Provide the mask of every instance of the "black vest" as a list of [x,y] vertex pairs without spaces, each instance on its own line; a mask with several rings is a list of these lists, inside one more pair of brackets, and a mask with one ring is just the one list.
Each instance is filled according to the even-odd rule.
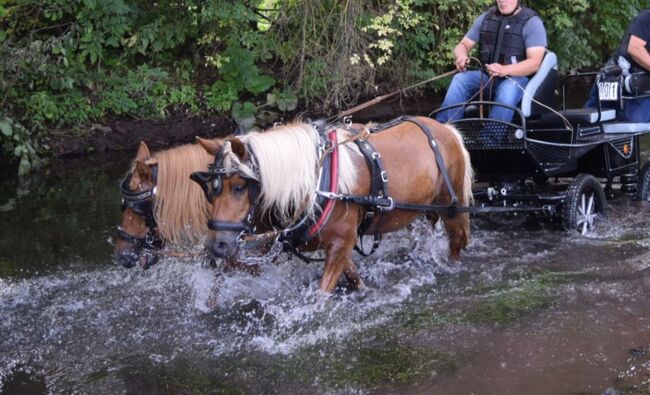
[[510,16],[504,16],[498,12],[497,7],[492,7],[487,13],[481,25],[479,44],[480,42],[480,48],[481,60],[484,64],[495,63],[506,65],[520,62],[526,59],[526,49],[523,36],[523,27],[530,18],[537,16],[536,12],[526,7],[522,7],[521,11],[514,15]]
[[[630,72],[648,72],[645,69],[632,59],[628,52],[629,43],[631,35],[630,31],[632,27],[637,21],[640,16],[639,14],[633,21],[624,33],[623,38],[619,47],[615,50],[613,55],[611,59],[615,65],[619,56],[623,57],[630,62],[631,66]],[[650,42],[648,42],[646,46],[646,50],[650,51]],[[645,41],[648,41],[648,38],[639,37]],[[641,12],[650,12],[650,10],[645,10]]]

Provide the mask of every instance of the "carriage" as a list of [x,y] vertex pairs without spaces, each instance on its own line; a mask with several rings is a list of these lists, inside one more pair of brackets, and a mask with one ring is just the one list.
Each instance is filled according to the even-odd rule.
[[451,123],[462,133],[465,145],[470,153],[476,174],[474,194],[477,212],[498,208],[513,215],[533,213],[561,221],[567,229],[574,229],[584,234],[592,230],[598,221],[607,216],[606,200],[613,198],[618,191],[645,201],[650,198],[650,164],[641,165],[640,138],[650,132],[650,123],[617,122],[615,109],[605,108],[608,102],[626,100],[632,94],[624,89],[626,81],[620,73],[611,76],[601,72],[595,77],[600,88],[597,108],[565,109],[565,84],[562,88],[562,111],[554,110],[555,92],[557,81],[557,59],[554,53],[548,51],[538,72],[532,77],[524,90],[524,95],[519,108],[512,108],[515,112],[512,123],[485,118],[480,115],[492,106],[504,106],[496,102],[478,101],[460,104],[436,110],[430,116],[446,110],[463,111],[464,117]]

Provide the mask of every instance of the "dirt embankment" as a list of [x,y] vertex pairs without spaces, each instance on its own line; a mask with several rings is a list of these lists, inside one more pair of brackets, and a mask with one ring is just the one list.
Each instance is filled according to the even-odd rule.
[[[75,135],[68,133],[52,134],[43,141],[49,148],[49,155],[52,159],[79,158],[96,153],[115,152],[135,152],[140,141],[144,141],[152,150],[159,150],[196,141],[194,136],[207,137],[224,137],[236,131],[237,125],[231,117],[218,116],[207,118],[194,118],[179,114],[165,121],[157,121],[122,119],[105,120],[90,127],[86,133]],[[439,106],[440,96],[424,99],[395,97],[369,107],[353,115],[353,121],[361,123],[387,121],[400,115],[425,115]],[[0,174],[14,174],[17,162],[8,157],[0,156]],[[295,117],[315,119],[319,116],[304,110],[297,110],[283,119],[291,122]],[[330,117],[332,113],[325,116]]]
[[[122,151],[133,151],[140,141],[144,141],[152,149],[157,150],[171,147],[180,144],[194,142],[195,136],[206,137],[224,137],[234,132],[237,126],[233,119],[228,117],[215,117],[203,119],[180,116],[174,116],[170,120],[159,122],[118,119],[113,121],[106,121],[101,125],[94,125],[87,134],[78,137],[72,136],[51,139],[48,143],[52,150],[52,154],[57,157],[65,157],[78,156],[95,152]],[[397,97],[367,108],[353,115],[355,122],[383,122],[400,115],[418,115],[427,114],[433,109],[439,107],[440,97],[430,98],[425,100],[409,98],[405,100]],[[303,118],[307,117],[318,118],[308,111],[301,111],[297,110],[285,120],[290,121],[298,114]]]
[[205,119],[188,119],[177,117],[166,121],[115,120],[92,126],[89,132],[82,136],[71,136],[51,137],[47,143],[50,145],[52,154],[56,157],[74,157],[96,152],[121,151],[134,151],[140,141],[144,141],[152,150],[158,150],[181,144],[193,142],[196,136],[205,137],[222,137],[232,133],[237,126],[230,118],[220,117]]

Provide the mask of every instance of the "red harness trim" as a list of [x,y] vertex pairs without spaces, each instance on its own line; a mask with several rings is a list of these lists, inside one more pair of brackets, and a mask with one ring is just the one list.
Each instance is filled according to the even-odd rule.
[[[338,158],[338,149],[336,129],[332,129],[328,134],[328,138],[334,147],[331,154],[331,170],[329,192],[336,193],[338,185],[338,167],[339,163]],[[328,199],[320,217],[308,231],[308,237],[311,238],[320,231],[329,218],[330,215],[336,202],[335,199]]]

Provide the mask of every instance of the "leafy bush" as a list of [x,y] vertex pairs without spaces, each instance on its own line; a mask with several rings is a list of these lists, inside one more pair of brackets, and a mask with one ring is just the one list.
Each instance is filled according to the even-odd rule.
[[19,176],[25,176],[32,170],[40,167],[41,161],[37,153],[37,149],[30,137],[29,131],[21,125],[0,112],[0,132],[2,145],[2,149],[8,153],[19,159],[18,172]]
[[[0,7],[0,105],[2,128],[0,142],[4,151],[20,163],[21,172],[37,164],[43,139],[55,131],[85,132],[90,124],[109,116],[162,119],[179,112],[195,115],[228,114],[247,126],[271,122],[280,112],[293,111],[297,106],[319,112],[333,112],[356,105],[361,98],[374,97],[451,70],[453,61],[452,50],[478,15],[494,3],[490,0],[465,1],[461,0],[318,0],[306,1],[284,0],[161,0],[154,2],[142,0],[2,0]],[[578,0],[571,2],[539,0],[532,5],[545,21],[551,50],[558,53],[561,70],[598,67],[610,54],[631,19],[643,8],[643,0]],[[432,89],[443,90],[448,82],[439,81]]]

